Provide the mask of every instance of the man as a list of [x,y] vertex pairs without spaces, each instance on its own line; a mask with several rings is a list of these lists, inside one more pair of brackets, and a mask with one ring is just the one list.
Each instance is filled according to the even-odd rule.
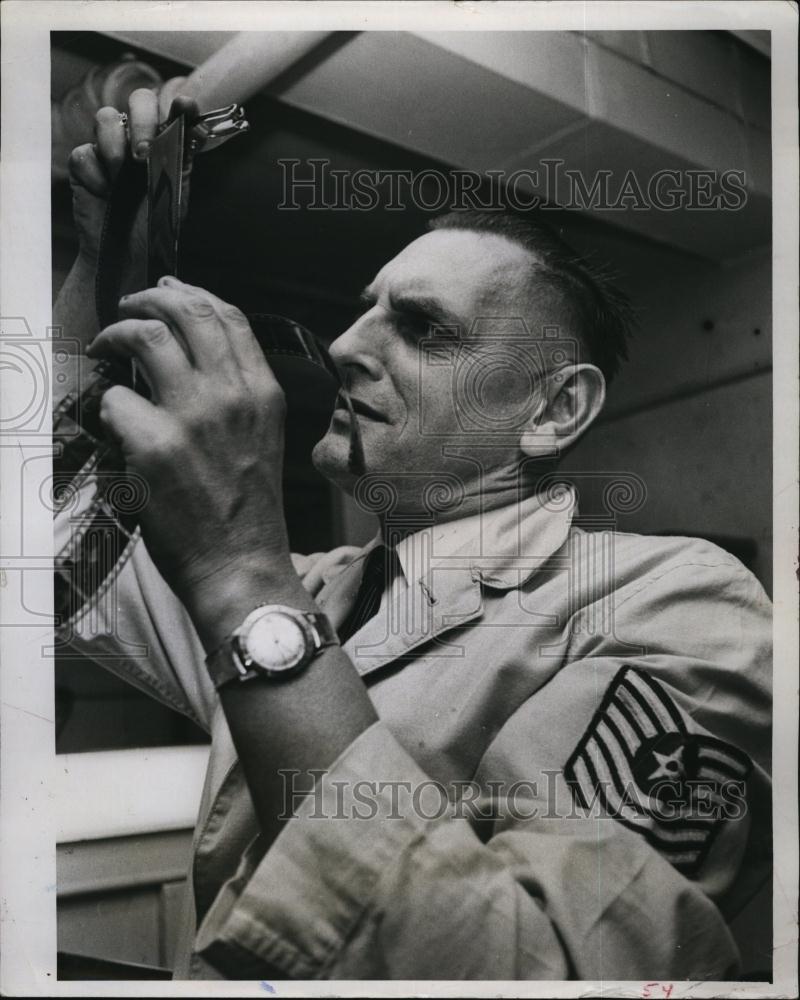
[[[624,347],[625,305],[543,229],[504,217],[468,214],[446,217],[384,266],[365,291],[364,313],[331,347],[355,403],[364,467],[353,468],[350,417],[339,406],[313,458],[332,482],[380,508],[382,534],[362,551],[340,550],[323,557],[291,556],[282,512],[283,396],[241,312],[213,295],[171,278],[121,300],[122,319],[93,338],[89,357],[134,359],[153,392],[150,400],[117,386],[103,397],[103,422],[150,491],[138,543],[114,582],[120,617],[114,634],[75,642],[98,660],[118,640],[146,642],[149,656],[109,661],[113,669],[207,727],[213,746],[198,822],[176,977],[391,979],[725,979],[736,975],[737,952],[726,923],[762,877],[769,756],[769,607],[761,587],[735,559],[702,540],[586,532],[576,525],[573,494],[545,488],[543,473],[595,420]],[[60,320],[72,330],[84,303],[102,197],[125,150],[125,130],[112,108],[98,114],[97,145],[76,150],[71,163],[83,252],[62,295]],[[156,127],[153,97],[139,91],[131,100],[130,142],[135,150]]]

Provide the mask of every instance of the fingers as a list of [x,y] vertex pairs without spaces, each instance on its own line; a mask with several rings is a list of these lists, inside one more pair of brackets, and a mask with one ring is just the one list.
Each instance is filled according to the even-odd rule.
[[196,296],[167,285],[167,279],[162,278],[157,286],[125,297],[120,301],[119,312],[121,317],[158,320],[169,327],[182,342],[192,364],[199,369],[220,373],[236,374],[236,367],[214,305],[207,296]]
[[153,91],[143,88],[131,92],[128,103],[130,147],[135,157],[139,159],[145,159],[150,145],[156,134],[159,118],[158,97]]
[[124,298],[120,303],[121,315],[159,319],[169,325],[184,342],[191,360],[198,368],[235,377],[248,373],[278,385],[258,345],[245,317],[239,310],[203,289],[184,284],[175,278],[167,276],[159,280],[158,287]]
[[119,443],[126,457],[135,451],[137,442],[154,442],[163,436],[163,418],[159,413],[158,409],[136,392],[121,386],[111,386],[102,397],[99,413],[100,420],[113,439]]
[[[180,77],[168,82],[172,85],[169,92],[162,91],[160,95],[146,88],[139,88],[129,95],[127,116],[111,106],[102,107],[95,115],[95,145],[76,147],[70,158],[70,177],[74,184],[80,185],[97,197],[106,198],[130,149],[134,159],[145,161],[158,130],[159,121],[166,119],[169,107],[161,108],[160,99],[172,103],[173,95],[187,79]],[[192,114],[196,114],[196,104],[191,98],[177,98],[183,108],[193,109]]]
[[316,554],[306,557],[309,561],[313,560],[312,564],[304,568],[302,575],[303,586],[314,596],[336,575],[362,551],[358,547],[350,546],[341,546],[323,554]]
[[290,555],[291,560],[296,573],[302,578],[311,566],[310,557],[302,554],[291,552]]
[[113,107],[107,106],[100,109],[95,115],[95,132],[98,160],[105,170],[109,179],[113,181],[125,159],[127,146],[127,139],[125,125],[120,113]]
[[314,553],[305,557],[306,563],[298,573],[301,577],[303,586],[312,596],[316,596],[323,586],[323,581],[321,571],[319,564],[323,556],[323,553]]
[[187,378],[191,368],[188,358],[168,327],[160,320],[122,320],[105,328],[92,342],[87,349],[87,355],[91,358],[129,359],[135,358],[140,365],[153,393],[155,403],[180,395],[182,387],[188,385]]
[[212,304],[225,331],[230,351],[243,371],[262,374],[265,367],[271,373],[263,352],[259,346],[246,317],[239,309],[205,289],[182,282],[170,275],[159,280],[159,284],[182,290],[188,294],[207,298]]
[[68,170],[71,183],[83,187],[93,195],[99,198],[106,198],[109,192],[109,184],[108,179],[99,162],[93,144],[87,143],[72,150],[68,163]]
[[154,92],[145,88],[139,88],[131,93],[128,100],[127,124],[118,110],[110,106],[102,107],[95,116],[95,131],[98,160],[113,182],[127,154],[128,144],[137,159],[145,159],[151,142],[156,134],[159,119],[158,98]]

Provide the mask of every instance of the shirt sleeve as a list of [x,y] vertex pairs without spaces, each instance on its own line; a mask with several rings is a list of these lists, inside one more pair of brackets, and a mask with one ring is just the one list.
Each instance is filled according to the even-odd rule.
[[[59,638],[65,649],[86,657],[167,706],[187,716],[209,733],[218,698],[205,667],[205,651],[187,612],[159,573],[137,531],[114,570],[77,614],[59,629]],[[92,497],[94,484],[90,477],[83,484],[75,503],[56,515],[54,526],[55,552],[63,551]],[[326,554],[316,554],[311,557],[293,556],[298,570],[308,571]]]
[[[86,657],[171,708],[189,717],[202,728],[209,732],[217,695],[204,667],[204,650],[186,611],[156,569],[137,531],[125,549],[122,559],[78,613],[58,628],[57,635],[63,649]],[[55,552],[61,552],[68,543],[93,495],[94,483],[87,477],[73,505],[56,515],[54,526]]]
[[[265,854],[256,844],[220,892],[198,931],[196,949],[227,977],[274,976],[276,967],[289,977],[347,979],[585,979],[722,980],[735,976],[739,956],[720,907],[730,895],[761,819],[747,810],[767,786],[763,755],[768,740],[769,700],[765,690],[770,632],[768,604],[752,578],[725,565],[707,563],[671,569],[619,598],[614,631],[602,638],[576,629],[571,659],[543,689],[513,712],[491,743],[474,779],[480,797],[469,809],[429,778],[382,722],[375,723],[338,758]],[[617,695],[628,696],[629,726],[640,733],[605,759],[609,783],[647,781],[640,768],[641,747],[660,746],[665,757],[683,745],[697,776],[710,761],[747,787],[728,811],[713,811],[705,825],[666,825],[646,795],[643,815],[591,811],[591,771],[580,769],[581,755],[609,718]]]
[[141,540],[136,538],[124,564],[117,567],[113,575],[64,630],[64,640],[70,650],[83,655],[168,707],[187,716],[209,733],[217,696],[205,669],[205,652],[188,615],[153,565]]

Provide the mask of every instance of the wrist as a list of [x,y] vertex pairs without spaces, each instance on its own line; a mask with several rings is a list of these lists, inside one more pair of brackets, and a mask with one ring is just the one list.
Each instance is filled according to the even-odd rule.
[[239,564],[211,574],[187,589],[186,593],[179,595],[191,618],[205,649],[209,653],[218,648],[242,622],[248,613],[260,604],[282,604],[308,611],[316,610],[315,603],[303,586],[287,553],[252,564]]

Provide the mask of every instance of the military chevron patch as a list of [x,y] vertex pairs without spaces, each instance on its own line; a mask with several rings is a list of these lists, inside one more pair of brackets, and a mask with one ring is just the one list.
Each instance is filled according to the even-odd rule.
[[745,783],[752,766],[748,756],[734,746],[704,735],[689,733],[680,710],[661,684],[640,670],[625,666],[615,675],[587,729],[565,767],[565,777],[580,807],[593,813],[608,816],[641,834],[675,867],[685,875],[693,875],[701,865],[723,822],[743,815]]

